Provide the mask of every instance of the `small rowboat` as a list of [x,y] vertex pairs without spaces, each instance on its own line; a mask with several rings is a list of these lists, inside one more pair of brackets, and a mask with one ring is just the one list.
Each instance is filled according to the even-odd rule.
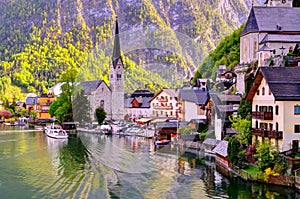
[[156,146],[161,146],[168,145],[170,141],[171,140],[159,140],[155,141],[155,143]]

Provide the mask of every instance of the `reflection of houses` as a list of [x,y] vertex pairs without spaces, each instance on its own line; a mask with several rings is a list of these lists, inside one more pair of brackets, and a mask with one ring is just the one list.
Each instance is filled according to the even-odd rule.
[[213,106],[213,113],[212,120],[213,120],[216,139],[221,140],[227,135],[226,130],[226,129],[231,127],[231,123],[229,119],[229,117],[236,114],[240,103],[241,97],[240,95],[233,94],[229,94],[227,95],[223,94],[211,93],[210,95],[212,100]]
[[291,149],[292,143],[294,141],[295,145],[299,145],[297,143],[300,138],[300,67],[261,67],[255,77],[253,86],[247,96],[247,100],[252,102],[252,125],[253,129],[252,134],[253,142],[257,140],[260,142],[264,140],[270,141],[281,151],[283,151]]
[[41,95],[37,97],[36,108],[37,116],[35,117],[40,118],[51,118],[50,113],[49,115],[49,111],[48,113],[51,104],[55,99],[56,98],[52,95],[45,94],[41,94]]
[[201,89],[181,89],[179,93],[178,100],[179,98],[180,105],[178,111],[179,119],[180,117],[182,121],[189,121],[193,119],[199,119],[205,121],[209,117],[210,117],[211,110],[209,100],[209,95],[208,91],[204,91]]
[[176,89],[163,89],[157,93],[149,102],[150,102],[150,111],[151,117],[159,117],[163,118],[172,117],[177,117],[178,101],[177,102],[178,90]]
[[131,94],[130,98],[125,99],[125,109],[127,114],[130,118],[132,120],[136,120],[139,118],[146,117],[150,117],[150,101],[154,95],[154,93],[153,93],[148,90],[136,90]]

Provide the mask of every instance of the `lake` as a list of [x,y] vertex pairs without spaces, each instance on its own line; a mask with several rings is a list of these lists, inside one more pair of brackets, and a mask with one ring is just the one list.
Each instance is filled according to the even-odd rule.
[[31,131],[9,127],[1,128],[0,135],[0,198],[111,198],[204,198],[289,198],[296,198],[300,196],[294,191],[284,187],[271,186],[247,182],[234,178],[228,178],[219,173],[215,168],[214,157],[205,155],[198,151],[190,151],[173,144],[164,147],[156,148],[152,139],[147,139],[135,137],[129,137],[109,136],[97,134],[80,133],[75,137],[64,140],[57,140],[46,137],[42,131]]

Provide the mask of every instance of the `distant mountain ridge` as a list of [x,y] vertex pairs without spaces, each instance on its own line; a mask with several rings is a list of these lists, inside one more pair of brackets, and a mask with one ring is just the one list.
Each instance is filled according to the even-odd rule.
[[[184,53],[189,55],[185,57],[163,49],[139,49],[126,53],[128,69],[126,83],[128,92],[140,87],[134,83],[141,85],[145,84],[149,88],[154,90],[162,86],[179,86],[183,81],[187,81],[193,74],[200,63],[193,63],[189,57],[198,56],[200,61],[207,56],[210,51],[215,48],[222,38],[229,34],[244,23],[251,7],[252,0],[192,0],[188,1],[174,0],[80,0],[74,1],[70,0],[1,0],[0,5],[0,57],[2,61],[0,67],[5,72],[10,71],[23,71],[19,74],[14,72],[11,75],[12,83],[24,89],[25,92],[32,91],[45,91],[58,81],[61,73],[69,65],[80,67],[88,74],[83,75],[83,80],[99,78],[108,79],[109,52],[98,47],[112,38],[115,17],[118,16],[121,33],[141,28],[145,30],[155,30],[152,35],[155,41],[167,41]],[[195,42],[194,48],[198,50],[197,56],[184,51],[177,32],[188,37]],[[90,64],[99,66],[96,72],[89,72],[85,67]],[[94,49],[100,54],[100,58],[93,58],[88,55]],[[160,30],[169,31],[170,34],[159,34]],[[89,64],[81,64],[88,59]],[[66,59],[71,58],[65,63],[62,58]],[[152,80],[150,76],[155,76],[156,80]],[[133,72],[138,74],[129,74]]]

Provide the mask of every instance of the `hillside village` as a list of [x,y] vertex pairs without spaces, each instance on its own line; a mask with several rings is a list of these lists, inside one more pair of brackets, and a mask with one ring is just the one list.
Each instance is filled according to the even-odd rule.
[[[160,92],[154,93],[146,89],[139,89],[127,95],[124,90],[124,67],[122,61],[117,19],[115,26],[115,37],[109,83],[109,86],[102,80],[79,82],[89,102],[89,116],[92,122],[96,122],[95,113],[96,107],[103,107],[106,113],[106,121],[124,121],[148,125],[154,123],[160,123],[163,127],[156,133],[166,135],[166,139],[171,139],[173,135],[178,133],[178,127],[192,128],[200,133],[207,131],[211,138],[205,140],[206,144],[214,143],[211,149],[216,155],[216,159],[225,168],[231,165],[228,152],[229,139],[242,132],[232,124],[236,121],[232,117],[238,117],[239,107],[251,103],[251,111],[243,119],[251,121],[251,135],[249,147],[255,144],[267,142],[274,146],[277,151],[282,154],[299,153],[300,135],[300,21],[294,19],[300,19],[300,7],[292,7],[293,0],[282,1],[275,0],[266,2],[266,6],[262,7],[253,6],[250,12],[244,29],[240,37],[240,63],[232,70],[220,65],[215,79],[205,78],[199,78],[192,84],[179,89],[169,88],[161,88]],[[17,106],[23,106],[27,111],[36,110],[36,119],[51,118],[49,111],[51,105],[61,93],[62,82],[50,88],[47,94],[37,95],[31,94],[27,96],[24,102],[18,102]]]

